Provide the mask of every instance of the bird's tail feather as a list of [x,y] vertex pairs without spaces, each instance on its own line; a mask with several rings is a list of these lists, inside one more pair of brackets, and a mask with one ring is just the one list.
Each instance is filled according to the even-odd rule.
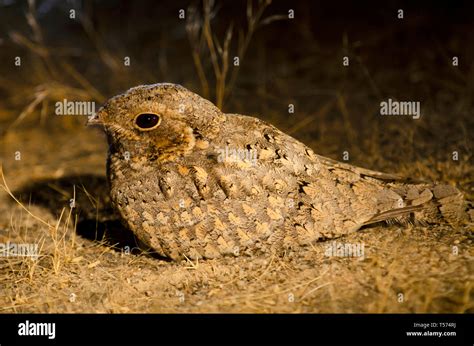
[[390,183],[388,189],[392,199],[395,192],[401,202],[400,208],[395,208],[383,209],[363,224],[366,225],[383,221],[390,223],[404,223],[429,224],[448,223],[452,225],[457,225],[467,218],[466,207],[467,205],[461,192],[453,186],[447,185],[410,184]]

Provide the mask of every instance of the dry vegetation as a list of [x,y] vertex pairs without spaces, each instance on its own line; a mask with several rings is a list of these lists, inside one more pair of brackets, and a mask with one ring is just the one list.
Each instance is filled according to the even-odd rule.
[[[188,8],[186,22],[177,22],[175,10],[166,25],[182,27],[176,38],[164,35],[150,41],[134,43],[146,53],[152,45],[159,55],[142,62],[132,56],[132,68],[123,67],[124,47],[109,48],[106,32],[98,30],[90,15],[91,8],[84,8],[76,23],[83,33],[72,33],[79,43],[52,44],[38,18],[35,1],[27,2],[25,27],[11,23],[2,50],[23,56],[23,68],[10,68],[11,56],[0,56],[5,73],[0,74],[0,161],[0,243],[38,243],[39,258],[0,257],[0,312],[23,312],[456,312],[474,312],[472,222],[452,228],[448,225],[369,227],[338,241],[365,244],[365,258],[325,257],[327,242],[276,258],[227,258],[220,260],[169,262],[139,250],[133,236],[119,224],[109,206],[105,178],[106,142],[101,132],[85,128],[83,118],[54,115],[54,102],[65,99],[103,101],[107,97],[136,84],[164,81],[179,82],[209,98],[228,111],[257,114],[311,146],[318,153],[341,160],[343,151],[350,153],[350,163],[458,186],[470,201],[474,200],[473,148],[474,64],[453,70],[448,63],[452,52],[461,51],[464,61],[473,61],[474,48],[465,46],[464,39],[473,35],[473,30],[462,26],[452,27],[452,38],[417,52],[417,58],[403,66],[408,75],[402,79],[392,56],[407,53],[393,47],[402,30],[395,26],[365,35],[365,40],[350,40],[347,36],[329,44],[312,31],[309,16],[290,24],[280,4],[274,12],[269,1],[249,2],[240,21],[218,25],[219,8],[210,1]],[[389,97],[423,101],[423,117],[418,122],[407,118],[383,119],[377,114],[380,101]],[[350,69],[340,67],[340,56],[347,54],[353,57]],[[299,42],[281,33],[296,25]],[[407,20],[406,26],[424,29],[424,20]],[[289,42],[296,44],[295,50],[305,50],[304,54],[293,53]],[[240,56],[240,67],[233,66],[233,56]],[[452,161],[452,151],[458,151],[460,160]],[[295,114],[287,114],[290,103],[295,105]],[[286,42],[285,48],[275,48],[280,40]],[[419,44],[406,40],[409,48]],[[175,43],[180,49],[168,48]]]

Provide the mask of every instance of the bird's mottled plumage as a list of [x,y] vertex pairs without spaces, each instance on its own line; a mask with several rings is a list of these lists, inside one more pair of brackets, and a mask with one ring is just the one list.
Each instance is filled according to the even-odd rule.
[[[170,84],[154,84],[135,87],[109,100],[89,122],[103,124],[109,140],[108,174],[112,201],[127,225],[142,241],[162,255],[176,259],[186,256],[190,258],[213,258],[228,254],[233,255],[277,252],[354,232],[364,225],[387,220],[414,220],[434,222],[444,219],[454,222],[461,218],[463,199],[461,193],[452,186],[409,182],[397,176],[368,170],[342,163],[317,155],[305,145],[271,125],[253,117],[223,113],[210,102],[178,85]],[[139,114],[157,114],[160,119],[155,128],[142,129],[136,124]]]

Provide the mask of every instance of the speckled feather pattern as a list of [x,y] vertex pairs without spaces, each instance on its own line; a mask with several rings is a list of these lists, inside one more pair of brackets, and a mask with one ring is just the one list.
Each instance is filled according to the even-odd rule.
[[[109,100],[99,111],[97,116],[103,124],[110,144],[107,167],[112,202],[125,223],[141,241],[161,255],[174,259],[187,258],[214,258],[224,255],[234,256],[278,253],[356,231],[365,225],[381,221],[414,222],[459,222],[463,217],[463,195],[452,186],[412,182],[397,176],[369,170],[342,163],[317,155],[307,146],[271,125],[253,117],[223,113],[210,102],[178,85],[170,84],[156,84],[136,87]],[[135,116],[141,113],[158,114],[161,118],[160,126],[150,131],[142,131],[134,125]],[[220,154],[226,149],[255,153],[255,161],[243,156],[240,160],[221,159]]]

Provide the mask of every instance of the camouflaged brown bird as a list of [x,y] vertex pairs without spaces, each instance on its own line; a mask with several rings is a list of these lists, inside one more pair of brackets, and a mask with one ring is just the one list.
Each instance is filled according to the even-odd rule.
[[214,104],[181,86],[168,83],[138,86],[111,99],[89,120],[89,124],[103,124],[110,145],[107,168],[112,202],[126,224],[140,240],[161,255],[174,259],[189,258],[214,258],[225,255],[279,253],[318,241],[337,237],[359,230],[362,226],[384,221],[436,223],[444,220],[453,223],[460,221],[463,213],[463,198],[461,193],[452,186],[410,182],[400,177],[357,167],[317,155],[310,148],[266,122],[250,116],[223,113]]

